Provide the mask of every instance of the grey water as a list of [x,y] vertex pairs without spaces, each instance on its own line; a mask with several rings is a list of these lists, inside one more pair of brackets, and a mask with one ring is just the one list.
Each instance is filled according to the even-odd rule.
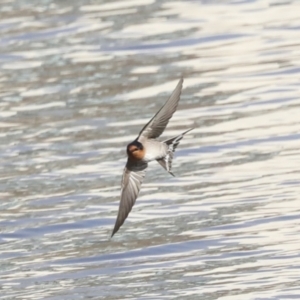
[[[0,9],[0,299],[180,299],[227,300],[300,299],[300,2],[283,0],[209,1],[128,0],[117,1],[1,0]],[[180,104],[162,138],[172,137],[191,127],[196,127],[181,142],[173,163],[174,179],[155,163],[150,165],[139,197],[128,219],[114,238],[110,239],[118,208],[122,172],[126,161],[125,147],[166,100],[182,75],[185,80]]]

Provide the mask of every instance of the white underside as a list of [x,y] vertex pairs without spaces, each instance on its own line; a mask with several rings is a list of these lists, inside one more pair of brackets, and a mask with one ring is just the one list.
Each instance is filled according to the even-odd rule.
[[167,145],[161,142],[153,140],[149,140],[143,143],[143,144],[145,148],[145,154],[144,161],[150,162],[151,161],[155,160],[160,159],[166,156],[167,152]]

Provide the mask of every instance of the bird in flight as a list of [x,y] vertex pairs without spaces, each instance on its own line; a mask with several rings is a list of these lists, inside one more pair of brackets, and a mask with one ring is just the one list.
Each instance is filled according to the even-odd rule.
[[171,170],[173,154],[180,141],[186,133],[193,129],[192,128],[173,138],[163,141],[158,141],[157,139],[164,131],[170,119],[176,110],[179,102],[183,83],[183,78],[181,78],[171,96],[161,108],[143,128],[140,132],[138,136],[134,141],[127,145],[127,153],[128,159],[123,172],[123,176],[121,186],[121,197],[118,214],[111,237],[116,233],[123,224],[132,208],[138,196],[142,182],[145,176],[145,172],[149,162],[155,160],[168,172],[173,176],[174,175]]

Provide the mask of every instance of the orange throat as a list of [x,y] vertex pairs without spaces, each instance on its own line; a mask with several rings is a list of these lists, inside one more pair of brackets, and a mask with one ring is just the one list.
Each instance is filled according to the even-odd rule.
[[145,154],[145,150],[144,149],[142,150],[138,150],[140,149],[133,151],[129,151],[132,149],[129,149],[128,153],[128,157],[133,160],[142,160],[144,158]]

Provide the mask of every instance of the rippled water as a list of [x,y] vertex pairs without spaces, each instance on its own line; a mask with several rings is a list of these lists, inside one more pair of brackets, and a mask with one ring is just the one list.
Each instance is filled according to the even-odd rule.
[[[0,299],[231,299],[300,299],[300,204],[299,200],[300,180],[300,1],[161,1],[157,0],[99,1],[47,1],[3,0],[0,9],[0,157],[1,195],[0,218]],[[179,108],[164,135],[170,137],[192,126],[197,127],[181,142],[173,166],[176,177],[172,178],[156,162],[151,165],[137,203],[121,230],[110,240],[110,236],[118,209],[121,175],[126,160],[125,147],[164,102],[175,86],[180,76],[186,78]]]

